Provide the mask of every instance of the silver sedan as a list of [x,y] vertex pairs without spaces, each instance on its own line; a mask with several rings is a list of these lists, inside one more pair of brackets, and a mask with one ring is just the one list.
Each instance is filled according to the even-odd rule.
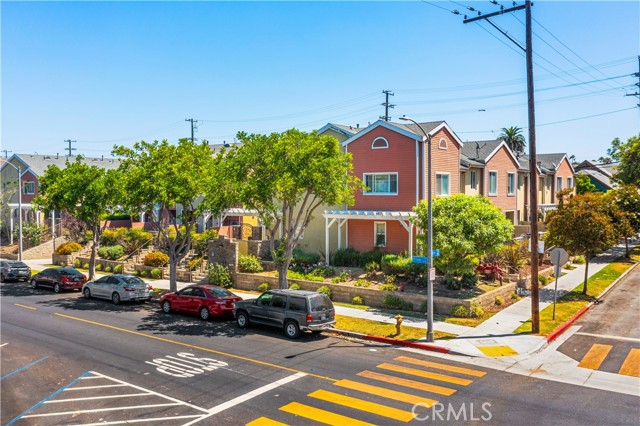
[[116,305],[123,301],[148,301],[151,297],[152,286],[135,276],[131,275],[114,274],[112,275],[104,276],[94,281],[88,282],[84,285],[82,290],[84,297],[88,299],[93,297],[109,299]]

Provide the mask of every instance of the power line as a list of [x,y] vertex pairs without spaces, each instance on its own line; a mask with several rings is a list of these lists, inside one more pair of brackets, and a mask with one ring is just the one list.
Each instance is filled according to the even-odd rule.
[[390,118],[389,113],[389,108],[394,108],[396,104],[390,104],[389,101],[389,96],[394,96],[393,92],[389,90],[383,90],[382,93],[385,94],[385,102],[381,104],[381,105],[385,107],[385,114],[384,116],[380,116],[380,119],[382,119],[388,122]]
[[72,156],[72,151],[76,150],[76,148],[72,148],[71,144],[77,142],[76,140],[72,140],[68,139],[70,140],[64,140],[65,143],[68,143],[68,148],[64,148],[68,150],[68,156]]
[[197,131],[197,126],[198,120],[192,119],[194,118],[188,118],[190,119],[185,119],[186,122],[190,122],[191,131],[191,135],[190,139],[193,143],[194,142],[198,139],[194,138],[194,130]]

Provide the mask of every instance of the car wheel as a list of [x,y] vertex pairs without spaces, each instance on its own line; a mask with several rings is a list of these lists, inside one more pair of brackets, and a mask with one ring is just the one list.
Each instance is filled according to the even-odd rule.
[[116,305],[118,305],[119,304],[121,300],[119,294],[116,292],[115,291],[112,295],[111,299],[113,304]]
[[57,283],[55,283],[53,289],[54,293],[60,293],[61,289],[60,285]]
[[294,339],[298,338],[300,334],[300,330],[298,324],[294,321],[290,320],[286,322],[285,321],[284,330],[285,334],[288,338],[293,339]]
[[206,321],[208,320],[210,316],[210,312],[208,308],[206,307],[202,307],[204,308],[201,308],[199,313],[201,319]]
[[162,304],[162,308],[163,312],[168,314],[169,313],[171,312],[171,304],[168,300],[164,300]]
[[37,281],[34,279],[32,279],[30,285],[31,283],[31,287],[34,289],[38,288],[37,287]]
[[236,315],[236,319],[237,325],[241,328],[245,328],[249,326],[249,319],[248,314],[244,311],[239,311]]
[[91,292],[89,288],[85,288],[83,291],[83,295],[85,299],[90,299],[91,297]]

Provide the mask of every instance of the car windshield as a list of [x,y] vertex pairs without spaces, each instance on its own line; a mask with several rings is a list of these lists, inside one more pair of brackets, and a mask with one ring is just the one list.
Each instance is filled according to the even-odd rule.
[[60,273],[61,275],[74,276],[81,276],[84,275],[80,272],[76,270],[72,269],[60,269]]
[[144,281],[137,277],[133,276],[124,276],[120,278],[125,282],[129,284],[144,284]]
[[235,296],[231,292],[223,288],[208,288],[207,291],[214,297],[224,297]]
[[20,268],[26,268],[29,266],[25,264],[25,263],[17,261],[13,262],[9,262],[9,264],[11,267]]
[[314,312],[329,310],[333,308],[332,302],[327,295],[323,294],[318,294],[310,297],[310,301],[311,311]]

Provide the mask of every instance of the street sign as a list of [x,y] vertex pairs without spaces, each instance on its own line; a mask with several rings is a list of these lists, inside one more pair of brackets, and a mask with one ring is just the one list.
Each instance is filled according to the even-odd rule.
[[428,257],[420,256],[412,256],[412,262],[418,264],[428,264]]
[[436,268],[432,267],[431,269],[430,267],[430,280],[433,281],[435,280],[436,276]]
[[554,248],[550,253],[550,260],[553,265],[557,265],[561,266],[567,263],[569,259],[569,256],[566,250],[562,248]]
[[440,250],[438,249],[434,249],[432,252],[432,256],[434,257],[438,257],[440,253]]

